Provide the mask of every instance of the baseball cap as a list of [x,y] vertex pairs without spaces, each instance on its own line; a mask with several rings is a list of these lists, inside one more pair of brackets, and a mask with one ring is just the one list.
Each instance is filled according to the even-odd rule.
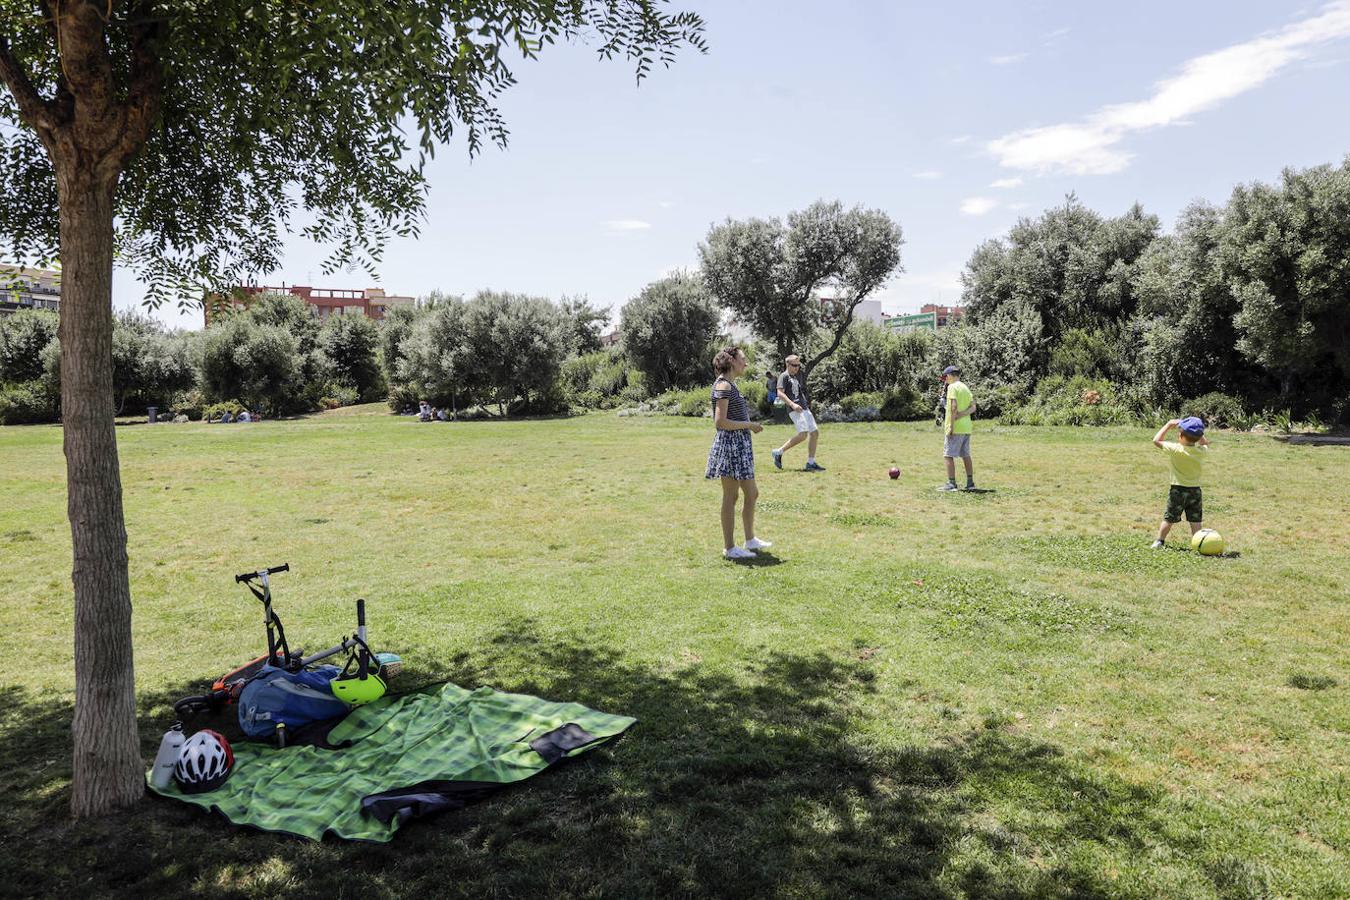
[[960,374],[961,372],[960,368],[956,366],[949,366],[944,369],[942,373],[944,376],[954,374]]
[[1198,417],[1193,416],[1182,419],[1179,423],[1180,430],[1194,436],[1202,436],[1205,431],[1205,425],[1204,420]]

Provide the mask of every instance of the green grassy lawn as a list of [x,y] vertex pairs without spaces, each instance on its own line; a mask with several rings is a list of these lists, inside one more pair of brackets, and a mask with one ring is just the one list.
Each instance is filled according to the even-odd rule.
[[773,470],[767,450],[787,437],[781,426],[758,436],[761,536],[774,541],[773,556],[746,567],[721,560],[717,486],[701,478],[712,426],[707,421],[598,415],[563,420],[424,425],[362,407],[299,421],[119,428],[130,551],[142,740],[147,763],[171,717],[170,703],[261,648],[257,604],[230,576],[265,564],[292,564],[273,584],[291,641],[326,646],[352,627],[354,599],[367,597],[376,643],[405,657],[404,686],[445,679],[568,700],[641,719],[626,738],[458,813],[409,824],[389,846],[319,843],[253,832],[157,797],[122,815],[73,825],[67,818],[72,687],[70,555],[59,428],[0,428],[0,625],[9,640],[0,660],[1,893],[277,896],[284,891],[376,896],[1092,896],[1165,897],[1350,896],[1350,529],[1346,528],[1350,448],[1289,446],[1259,435],[1217,434],[1206,483],[1206,516],[1238,555],[1219,559],[1147,549],[1166,498],[1166,463],[1143,429],[1014,429],[978,422],[973,445],[983,495],[941,495],[940,437],[932,425],[824,425],[819,456],[827,474]]

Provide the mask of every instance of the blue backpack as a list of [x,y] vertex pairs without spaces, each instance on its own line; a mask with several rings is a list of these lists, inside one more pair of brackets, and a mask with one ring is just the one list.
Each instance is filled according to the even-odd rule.
[[278,723],[284,723],[289,732],[311,723],[344,715],[351,708],[331,692],[330,683],[339,673],[337,666],[324,666],[292,673],[278,667],[265,665],[259,674],[244,687],[238,702],[240,727],[249,738],[269,738],[274,735]]

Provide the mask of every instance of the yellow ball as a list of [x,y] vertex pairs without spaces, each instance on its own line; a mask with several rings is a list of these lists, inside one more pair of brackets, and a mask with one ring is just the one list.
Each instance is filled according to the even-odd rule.
[[1191,543],[1192,549],[1203,555],[1217,556],[1222,554],[1224,550],[1224,541],[1220,534],[1212,529],[1201,529],[1192,536]]

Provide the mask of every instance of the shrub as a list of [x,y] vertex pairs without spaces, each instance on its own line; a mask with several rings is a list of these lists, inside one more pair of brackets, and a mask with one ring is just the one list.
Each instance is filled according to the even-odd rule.
[[649,399],[649,394],[645,382],[645,378],[642,372],[638,370],[630,370],[628,383],[613,401],[618,405],[633,404],[640,403]]
[[1115,387],[1109,382],[1078,376],[1067,378],[1063,376],[1048,376],[1039,383],[1035,392],[1026,402],[1002,410],[999,421],[1013,425],[1072,425],[1097,426],[1130,424],[1136,421],[1136,415],[1118,398]]
[[0,384],[31,382],[44,375],[43,351],[48,345],[56,342],[59,317],[57,313],[47,310],[21,310],[11,315],[0,317]]
[[852,393],[842,398],[838,405],[846,415],[851,415],[862,409],[870,408],[879,414],[880,409],[885,402],[886,394],[880,391],[873,392],[860,392]]
[[892,388],[913,388],[922,383],[931,383],[933,336],[928,332],[896,332],[868,322],[857,322],[849,328],[835,353],[816,366],[810,374],[813,398],[821,402],[842,402],[849,394],[883,392]]
[[887,421],[918,421],[927,419],[930,413],[928,401],[920,392],[910,385],[906,384],[889,389],[884,392],[879,411],[881,419]]
[[687,390],[667,392],[667,396],[674,396],[678,408],[677,415],[694,417],[703,416],[711,416],[712,405],[709,390],[702,388],[695,388]]
[[206,404],[204,396],[200,390],[195,388],[190,390],[181,392],[174,396],[169,405],[169,410],[174,416],[185,415],[190,421],[199,421],[203,416],[203,411]]
[[1064,332],[1059,342],[1050,353],[1049,374],[1069,377],[1082,376],[1098,379],[1109,376],[1114,355],[1111,345],[1102,331],[1077,328],[1073,328]]
[[207,419],[216,420],[220,418],[227,412],[236,417],[245,407],[238,400],[227,400],[211,404],[205,408],[203,414]]
[[322,392],[318,405],[321,410],[328,410],[352,405],[360,401],[361,396],[356,388],[341,383],[329,383]]
[[1215,391],[1186,402],[1184,406],[1188,414],[1201,416],[1209,427],[1240,427],[1250,422],[1252,416],[1239,399],[1221,392]]
[[59,392],[53,392],[45,380],[33,380],[24,383],[12,384],[0,390],[0,425],[36,424],[54,422],[59,418],[60,404]]
[[421,398],[414,386],[404,383],[391,385],[387,402],[392,413],[401,413],[410,409],[416,409]]
[[[572,406],[591,409],[614,405],[636,380],[640,389],[641,373],[631,367],[625,356],[617,350],[603,350],[567,360],[563,365],[560,374],[560,385],[564,395]],[[639,392],[638,397],[646,395]]]
[[[761,416],[771,414],[771,406],[767,401],[768,394],[767,387],[762,379],[742,379],[737,386],[745,399],[752,419]],[[705,397],[710,395],[705,390]]]
[[512,416],[552,416],[569,413],[569,402],[556,382],[551,388],[534,392],[523,398],[512,401],[508,408],[508,414]]

